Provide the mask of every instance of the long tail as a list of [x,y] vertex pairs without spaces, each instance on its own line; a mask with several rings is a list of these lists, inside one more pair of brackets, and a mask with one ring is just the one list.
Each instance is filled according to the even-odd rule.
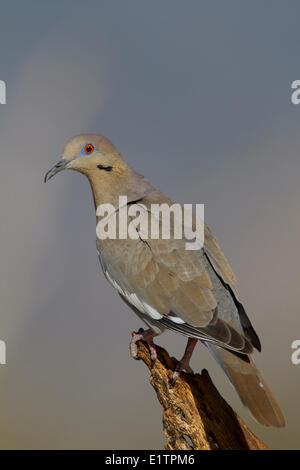
[[255,419],[261,424],[266,426],[281,427],[285,427],[285,419],[271,391],[250,357],[248,362],[237,355],[219,347],[215,346],[210,343],[206,343],[206,345],[226,374],[238,393],[243,403],[248,409]]

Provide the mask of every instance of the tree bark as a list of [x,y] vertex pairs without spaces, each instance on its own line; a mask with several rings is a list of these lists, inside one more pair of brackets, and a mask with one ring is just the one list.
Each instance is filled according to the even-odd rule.
[[165,448],[169,450],[265,450],[269,448],[251,432],[241,418],[236,414],[219,393],[210,378],[208,372],[204,369],[201,374],[192,374],[182,373],[172,388],[170,384],[177,360],[172,359],[164,349],[157,345],[157,360],[152,366],[148,345],[141,340],[137,344],[138,350],[138,358],[144,362],[151,372],[150,382],[155,390],[158,399],[163,408],[163,426],[165,435],[168,441]]

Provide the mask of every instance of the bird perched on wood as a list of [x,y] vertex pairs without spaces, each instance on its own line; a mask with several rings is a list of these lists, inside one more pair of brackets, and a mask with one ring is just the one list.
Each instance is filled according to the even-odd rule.
[[[153,338],[167,329],[183,334],[188,338],[186,350],[174,373],[173,383],[183,369],[192,373],[189,362],[198,339],[207,346],[234,386],[244,404],[258,422],[266,426],[283,427],[285,423],[282,413],[272,393],[256,367],[252,358],[253,349],[261,350],[260,341],[251,323],[239,298],[236,286],[236,279],[220,247],[209,228],[205,225],[203,248],[196,250],[186,250],[184,239],[145,238],[139,232],[136,238],[97,239],[97,247],[102,268],[105,276],[126,303],[148,327],[147,331],[141,330],[131,341],[130,348],[132,356],[136,358],[137,353],[136,342],[142,338],[149,344],[152,360],[156,360],[156,352]],[[152,205],[165,203],[172,206],[172,201],[129,166],[111,142],[104,137],[96,134],[76,135],[68,141],[63,150],[62,159],[45,175],[45,182],[63,169],[72,169],[85,175],[90,182],[96,210],[102,204],[111,204],[119,211],[119,195],[126,196],[128,206],[135,203],[144,211],[150,214]]]

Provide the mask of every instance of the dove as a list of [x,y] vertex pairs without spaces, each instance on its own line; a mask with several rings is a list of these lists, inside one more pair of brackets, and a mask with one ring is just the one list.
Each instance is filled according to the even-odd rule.
[[[204,223],[204,243],[197,249],[187,251],[184,237],[176,238],[172,232],[168,239],[161,237],[147,237],[136,228],[136,237],[97,237],[97,251],[104,275],[123,300],[147,326],[146,330],[140,329],[130,342],[131,357],[137,358],[137,341],[144,340],[149,344],[152,362],[156,361],[156,349],[154,338],[168,329],[187,337],[187,344],[183,357],[177,364],[173,377],[173,385],[183,370],[191,374],[190,360],[198,340],[207,347],[227,376],[250,413],[261,424],[266,426],[285,427],[285,419],[276,400],[253,360],[254,349],[261,351],[261,343],[239,297],[235,275],[210,229]],[[117,149],[106,137],[96,134],[82,134],[73,137],[65,144],[60,161],[45,174],[45,183],[61,171],[67,169],[79,172],[87,177],[92,190],[97,224],[101,219],[98,209],[104,205],[113,207],[116,214],[136,204],[146,217],[151,216],[153,206],[159,204],[173,205],[173,201],[155,187],[127,163]],[[120,195],[127,202],[122,208],[119,203]],[[132,222],[132,217],[128,217],[128,223]]]

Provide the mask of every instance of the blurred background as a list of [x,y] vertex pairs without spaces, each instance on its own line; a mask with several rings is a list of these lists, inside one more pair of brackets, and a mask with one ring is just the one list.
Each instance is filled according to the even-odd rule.
[[[135,0],[87,0],[1,1],[0,32],[0,78],[7,84],[7,105],[0,105],[0,195],[1,213],[0,338],[7,344],[7,364],[0,366],[0,447],[4,449],[161,449],[165,444],[161,420],[161,408],[148,381],[148,372],[143,364],[130,359],[128,347],[131,333],[142,325],[106,281],[101,271],[95,248],[95,219],[91,193],[87,180],[75,172],[62,173],[45,186],[43,176],[59,159],[63,145],[72,135],[83,132],[99,132],[109,137],[130,164],[176,201],[183,203],[205,203],[205,219],[216,235],[237,276],[241,297],[262,341],[263,349],[256,359],[286,415],[288,426],[283,430],[265,429],[250,418],[223,374],[203,346],[197,346],[191,366],[197,371],[207,368],[221,393],[258,436],[274,449],[300,449],[300,410],[299,401],[300,367],[291,363],[291,342],[300,338],[299,293],[300,107],[291,103],[291,82],[299,79],[300,1],[218,0],[154,0],[150,2]],[[168,332],[157,340],[172,355],[181,356],[186,339]]]

